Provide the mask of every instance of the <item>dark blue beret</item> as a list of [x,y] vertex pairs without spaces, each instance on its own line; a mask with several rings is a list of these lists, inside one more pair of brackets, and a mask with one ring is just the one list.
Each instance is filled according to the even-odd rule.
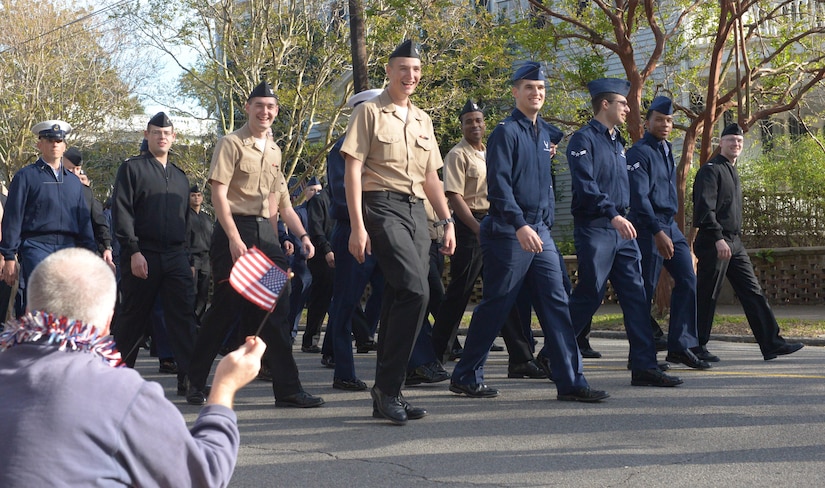
[[615,93],[623,96],[627,96],[631,84],[627,80],[612,78],[603,78],[589,82],[587,85],[591,98],[595,98],[599,95],[606,93]]
[[75,166],[82,166],[82,156],[78,149],[73,146],[64,152],[63,157],[67,159]]
[[648,109],[648,113],[654,111],[661,113],[665,115],[673,115],[673,107],[672,100],[665,96],[656,96],[652,101]]
[[521,79],[542,81],[546,80],[544,71],[538,62],[529,61],[522,64],[515,72],[511,78],[511,82],[515,82]]
[[306,182],[307,186],[321,185],[321,183],[318,177],[317,176],[313,176]]

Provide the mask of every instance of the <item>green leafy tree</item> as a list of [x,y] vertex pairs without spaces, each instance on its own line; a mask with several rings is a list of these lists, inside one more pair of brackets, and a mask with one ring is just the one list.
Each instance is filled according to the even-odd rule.
[[0,0],[0,119],[0,179],[8,182],[17,169],[37,159],[36,136],[29,129],[39,121],[55,118],[65,120],[75,127],[68,144],[91,140],[95,135],[106,131],[111,118],[126,117],[139,109],[138,104],[132,94],[132,87],[142,72],[139,66],[120,56],[114,46],[126,46],[129,42],[103,18],[86,10],[45,1]]

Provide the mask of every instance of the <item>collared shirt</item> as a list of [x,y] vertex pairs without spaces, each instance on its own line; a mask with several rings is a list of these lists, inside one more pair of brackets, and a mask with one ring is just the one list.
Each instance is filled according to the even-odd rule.
[[741,232],[742,216],[742,196],[740,182],[736,168],[723,156],[719,154],[700,167],[694,180],[693,193],[694,208],[693,217],[693,225],[699,228],[699,234],[707,233],[713,236],[715,240],[723,239],[725,235],[737,235]]
[[208,180],[228,185],[227,197],[232,214],[270,218],[270,212],[268,198],[270,193],[278,193],[279,207],[291,206],[286,180],[281,170],[281,150],[273,141],[267,139],[263,153],[257,146],[248,125],[244,126],[218,140],[211,163]]
[[568,145],[568,162],[572,178],[572,196],[571,209],[575,225],[591,225],[610,227],[610,220],[619,215],[624,216],[630,204],[628,175],[624,147],[625,141],[616,129],[612,136],[607,127],[595,119],[591,120],[573,135]]
[[516,108],[510,116],[498,124],[489,136],[487,144],[487,173],[488,199],[490,203],[489,215],[502,221],[517,230],[525,225],[543,223],[552,228],[555,202],[551,176],[551,125],[539,117],[535,124]]
[[83,195],[83,186],[78,177],[61,166],[56,177],[55,171],[40,157],[36,162],[23,168],[16,173],[10,185],[2,223],[2,240],[0,244],[0,251],[5,259],[14,259],[22,240],[39,236],[63,235],[74,238],[78,245],[93,251],[97,250],[92,228],[89,208]]
[[671,146],[668,141],[660,141],[647,131],[643,138],[636,142],[626,153],[627,168],[630,187],[630,210],[628,218],[640,232],[644,231],[654,235],[669,226],[678,208],[678,199],[676,189],[676,169]]
[[419,108],[410,103],[406,122],[399,117],[398,112],[386,89],[378,96],[357,106],[354,110],[349,122],[341,152],[363,162],[362,177],[362,191],[391,191],[426,199],[423,184],[427,173],[438,170],[443,164],[430,117]]
[[484,154],[486,146],[482,145],[481,152],[472,147],[466,139],[463,139],[451,149],[444,159],[444,168],[443,172],[445,192],[451,192],[462,196],[469,209],[473,212],[486,212],[490,206],[487,196],[487,182],[486,178],[487,166]]

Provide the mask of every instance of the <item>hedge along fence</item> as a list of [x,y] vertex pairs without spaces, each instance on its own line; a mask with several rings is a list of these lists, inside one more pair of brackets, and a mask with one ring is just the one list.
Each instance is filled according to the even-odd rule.
[[[825,247],[820,247],[761,249],[754,249],[747,251],[754,266],[756,275],[762,286],[766,296],[772,305],[825,305],[823,298],[825,291]],[[568,274],[574,286],[578,281],[576,256],[564,256]],[[719,298],[719,304],[733,304],[737,303],[729,284],[726,280]],[[482,295],[482,284],[479,278],[471,298],[471,303],[478,303]],[[605,303],[617,303],[617,297],[609,282],[605,298]],[[449,263],[447,263],[444,276],[448,276]],[[446,278],[445,285],[449,282]]]

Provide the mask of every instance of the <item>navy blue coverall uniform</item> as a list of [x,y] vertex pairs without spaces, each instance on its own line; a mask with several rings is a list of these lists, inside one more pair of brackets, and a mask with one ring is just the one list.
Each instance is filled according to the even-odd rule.
[[[577,388],[588,387],[569,314],[567,294],[563,288],[559,254],[550,233],[553,221],[555,201],[551,178],[551,141],[555,128],[539,118],[535,124],[516,108],[509,117],[500,123],[490,135],[487,144],[487,171],[489,214],[481,222],[480,236],[483,264],[483,298],[474,310],[462,357],[453,372],[452,382],[458,384],[483,384],[484,365],[491,345],[507,318],[525,281],[529,288],[545,338],[545,346],[559,394],[567,394]],[[522,249],[515,232],[525,225],[531,226],[542,240],[542,253],[532,253]]]
[[573,135],[568,145],[568,162],[572,177],[572,200],[571,209],[574,219],[574,239],[578,262],[578,282],[570,297],[570,314],[574,328],[578,334],[588,325],[604,298],[607,280],[611,280],[624,314],[624,322],[630,346],[630,360],[632,370],[647,370],[657,368],[656,353],[653,334],[649,324],[649,313],[641,268],[641,255],[636,240],[624,240],[610,222],[615,216],[626,216],[630,203],[630,195],[623,137],[615,130],[612,137],[607,127],[595,119],[592,120]]
[[[648,307],[652,304],[653,297],[663,265],[667,269],[674,282],[671,298],[670,318],[668,334],[668,351],[680,352],[698,346],[696,324],[696,278],[693,268],[693,260],[687,240],[674,220],[678,205],[678,198],[676,190],[676,168],[671,145],[668,141],[660,141],[647,131],[643,138],[637,141],[626,153],[628,175],[630,186],[630,210],[628,218],[637,230],[637,241],[642,257],[642,271]],[[664,260],[655,244],[654,235],[662,230],[672,240],[674,253],[672,259]]]

